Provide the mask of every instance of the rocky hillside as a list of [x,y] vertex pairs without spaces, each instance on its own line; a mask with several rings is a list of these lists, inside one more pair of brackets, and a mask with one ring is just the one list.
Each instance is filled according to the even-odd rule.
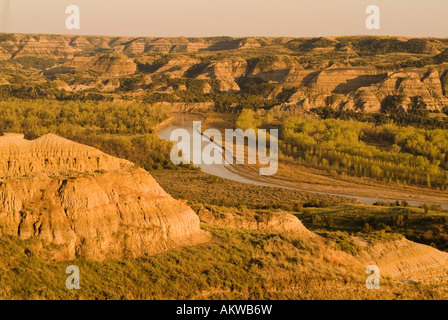
[[413,96],[421,96],[428,110],[441,111],[448,103],[448,40],[431,38],[370,37],[306,38],[232,38],[226,37],[204,38],[133,38],[119,37],[4,34],[0,36],[0,59],[1,63],[0,92],[2,96],[67,99],[90,98],[102,100],[119,99],[139,99],[148,102],[185,103],[213,102],[217,108],[243,107],[293,109],[308,110],[312,108],[328,106],[337,109],[377,113],[381,110],[382,102],[389,96],[402,96],[401,109],[406,112]]
[[403,238],[391,241],[383,241],[372,244],[358,238],[355,242],[360,246],[361,250],[355,257],[364,265],[377,265],[383,274],[387,275],[400,279],[411,279],[414,281],[434,281],[439,276],[445,275],[448,270],[448,254],[429,246],[413,242]]
[[251,230],[255,230],[263,232],[276,233],[289,235],[293,237],[312,242],[313,241],[318,241],[318,236],[304,227],[301,221],[296,217],[286,212],[271,212],[268,214],[260,214],[250,211],[243,213],[245,214],[228,212],[217,214],[210,211],[205,208],[201,208],[197,213],[202,223],[217,225],[225,227]]
[[23,239],[36,238],[42,241],[43,246],[53,252],[53,259],[72,259],[79,255],[94,260],[121,257],[133,257],[160,252],[173,247],[201,242],[208,238],[199,228],[199,219],[195,213],[182,202],[175,200],[161,188],[155,180],[144,170],[136,167],[128,161],[109,156],[93,148],[75,143],[51,134],[30,141],[17,134],[7,134],[0,137],[0,234],[15,235]]
[[349,238],[360,250],[355,253],[348,254],[334,247],[334,243],[319,235],[307,229],[297,217],[289,213],[282,212],[257,213],[250,210],[243,212],[212,212],[204,208],[199,208],[198,213],[201,222],[228,228],[237,229],[254,230],[271,234],[280,234],[300,242],[321,247],[329,260],[344,260],[352,267],[363,270],[370,265],[378,266],[383,277],[389,276],[400,281],[408,280],[422,282],[432,282],[446,276],[448,269],[448,254],[429,246],[410,241],[403,237],[397,236],[391,239],[384,238],[374,240],[354,235]]

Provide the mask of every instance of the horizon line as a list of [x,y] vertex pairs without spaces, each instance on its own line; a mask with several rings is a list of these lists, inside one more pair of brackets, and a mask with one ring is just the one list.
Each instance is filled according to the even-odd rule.
[[236,39],[259,38],[288,38],[299,39],[328,38],[371,37],[378,38],[382,37],[397,38],[403,38],[438,39],[448,39],[448,34],[446,37],[428,36],[412,36],[390,35],[381,35],[363,34],[341,35],[331,35],[309,36],[264,36],[260,35],[240,36],[222,35],[200,36],[181,36],[183,35],[175,36],[168,36],[146,35],[142,36],[132,35],[124,35],[102,34],[86,34],[64,33],[48,33],[42,32],[38,33],[28,32],[0,32],[0,34],[8,34],[31,35],[39,35],[62,36],[78,36],[85,37],[89,36],[98,37],[133,38],[167,38],[171,39],[184,38],[231,38]]

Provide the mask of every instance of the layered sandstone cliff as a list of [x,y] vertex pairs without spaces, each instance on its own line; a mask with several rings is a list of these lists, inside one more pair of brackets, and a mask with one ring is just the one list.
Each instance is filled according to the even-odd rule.
[[108,76],[120,76],[132,74],[136,72],[137,66],[135,62],[123,55],[117,54],[106,54],[104,55],[100,55],[93,57],[76,57],[65,64],[61,66],[58,66],[48,69],[43,72],[44,75],[51,75],[61,73],[67,73],[77,69],[89,69]]
[[448,269],[448,254],[429,246],[410,241],[405,238],[391,241],[383,241],[373,244],[369,244],[361,239],[357,239],[357,243],[362,250],[355,256],[364,266],[371,265],[377,265],[383,277],[387,275],[400,279],[410,279],[420,281],[431,281],[433,277],[446,276]]
[[352,109],[369,112],[379,112],[381,107],[381,102],[387,95],[401,95],[405,98],[402,105],[403,110],[407,110],[411,101],[410,97],[420,96],[427,106],[427,110],[441,110],[444,106],[448,105],[448,98],[444,95],[443,86],[441,80],[442,78],[438,70],[422,68],[423,69],[413,69],[406,71],[391,72],[380,82],[373,83],[369,86],[363,86],[352,92],[347,99],[347,104],[343,107],[346,109]]
[[35,140],[24,140],[23,135],[7,134],[0,137],[0,222],[1,234],[18,236],[22,239],[38,238],[45,247],[53,248],[52,257],[56,259],[74,259],[77,255],[96,260],[121,257],[133,257],[160,252],[178,246],[192,244],[206,240],[207,236],[200,230],[198,217],[189,207],[168,195],[145,170],[136,167],[128,161],[109,156],[93,148],[83,145],[49,134]]
[[[197,95],[197,83],[203,83],[202,93],[240,93],[258,96],[273,101],[278,109],[294,113],[302,113],[314,108],[327,106],[337,109],[376,113],[381,111],[381,104],[387,96],[398,95],[404,97],[399,111],[408,110],[413,97],[420,96],[430,111],[441,111],[448,106],[448,54],[447,43],[442,39],[430,39],[378,37],[298,38],[268,38],[264,37],[246,38],[215,37],[209,38],[185,38],[123,37],[28,34],[2,34],[0,38],[0,58],[5,72],[0,77],[0,84],[20,85],[19,89],[11,90],[7,85],[3,91],[15,97],[27,96],[34,86],[45,84],[44,94],[52,98],[58,95],[51,88],[63,89],[67,92],[79,92],[78,98],[82,96],[97,99],[122,99],[124,92],[133,98],[150,94],[150,100],[175,101],[181,103],[194,100],[203,101],[204,97],[193,97],[192,92]],[[19,82],[14,73],[20,74],[30,80],[28,84]],[[202,80],[194,82],[190,79]]]

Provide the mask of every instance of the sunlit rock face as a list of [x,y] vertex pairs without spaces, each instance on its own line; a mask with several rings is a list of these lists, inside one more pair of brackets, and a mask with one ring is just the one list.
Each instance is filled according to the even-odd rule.
[[94,148],[80,144],[49,134],[34,140],[26,140],[21,134],[7,134],[0,137],[0,229],[2,235],[15,235],[23,239],[35,238],[42,241],[43,246],[52,249],[52,259],[73,259],[77,256],[83,256],[89,259],[100,260],[123,257],[136,257],[147,254],[153,254],[179,246],[192,244],[204,241],[207,237],[200,229],[198,216],[185,204],[174,199],[162,189],[149,173],[128,161],[107,155]]

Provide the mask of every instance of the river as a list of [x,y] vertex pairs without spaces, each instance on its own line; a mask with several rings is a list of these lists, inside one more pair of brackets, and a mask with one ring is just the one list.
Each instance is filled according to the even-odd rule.
[[[203,172],[223,178],[239,182],[271,187],[291,189],[319,194],[323,194],[339,196],[356,199],[362,203],[370,205],[376,202],[394,202],[401,199],[374,198],[341,193],[332,193],[303,189],[286,185],[280,180],[270,176],[253,175],[244,164],[231,166],[223,164],[206,164],[202,163],[196,166],[200,167]],[[170,141],[170,136],[173,131],[177,129],[185,129],[192,137],[194,129],[193,126],[193,121],[204,121],[204,117],[200,115],[188,114],[176,114],[170,122],[158,130],[158,136],[163,140]],[[424,203],[430,205],[432,204],[441,205],[444,210],[448,209],[448,204],[440,202],[424,202],[405,199],[411,206],[418,206]],[[210,143],[207,141],[202,141],[201,150]],[[193,153],[193,147],[191,144],[190,152]]]

